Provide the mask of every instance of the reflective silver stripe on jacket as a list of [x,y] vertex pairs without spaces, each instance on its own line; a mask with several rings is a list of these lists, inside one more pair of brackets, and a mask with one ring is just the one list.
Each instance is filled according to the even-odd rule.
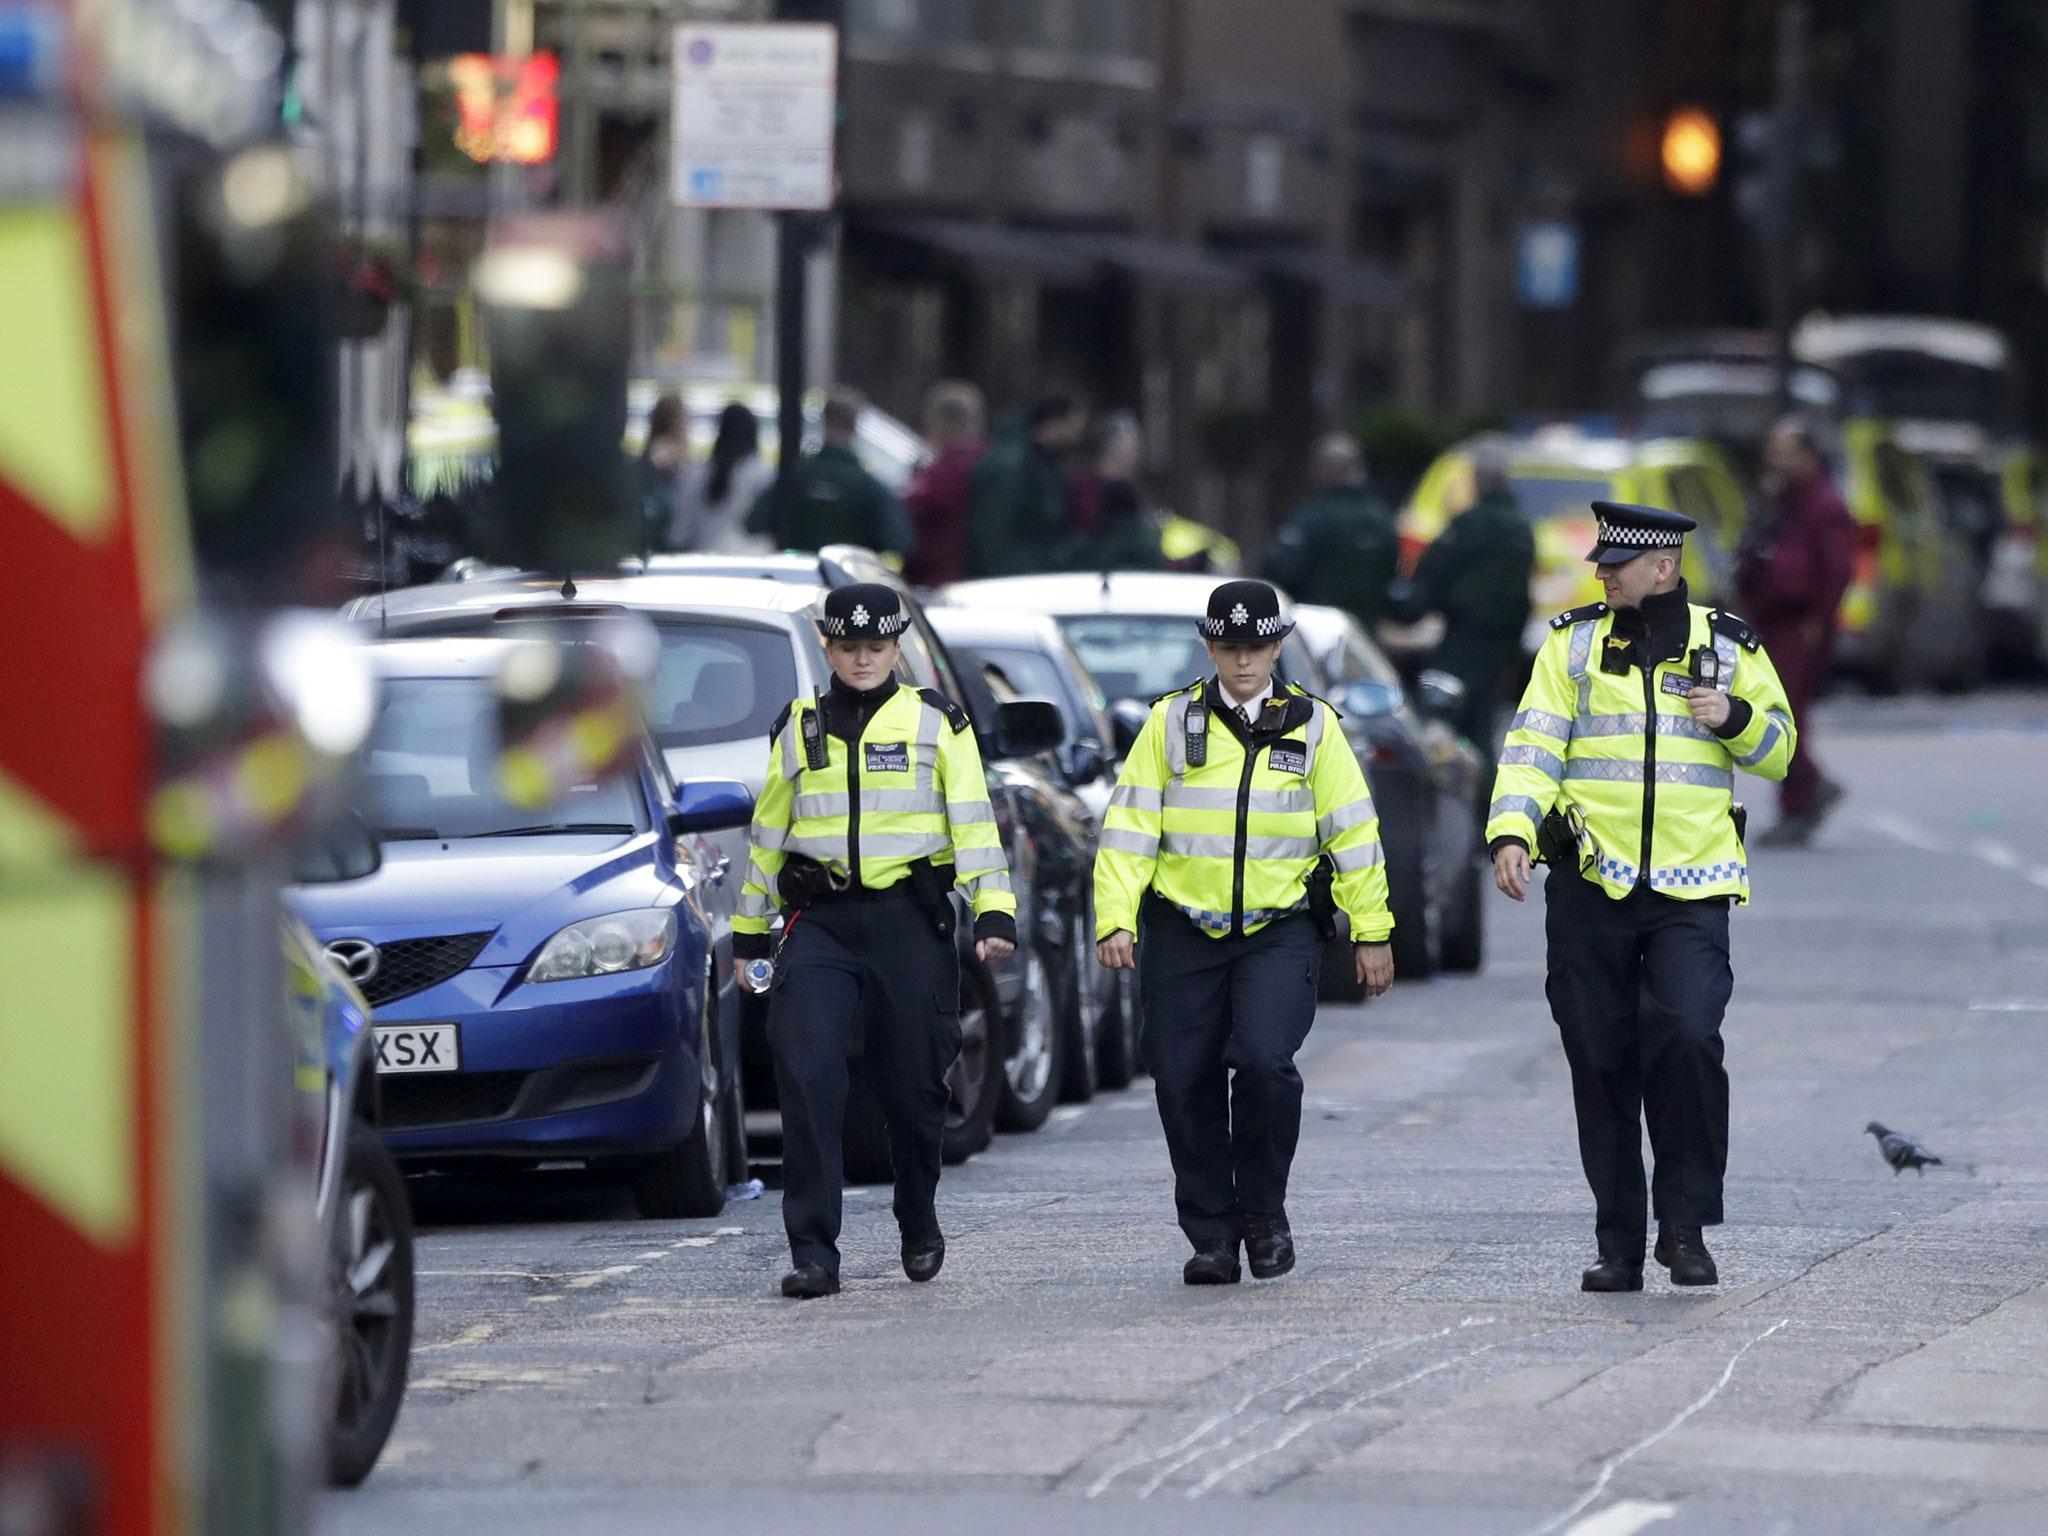
[[[1175,780],[1168,786],[1164,796],[1164,808],[1170,810],[1214,811],[1234,813],[1237,807],[1237,790],[1229,788],[1196,788]],[[1246,802],[1248,811],[1275,814],[1296,814],[1314,811],[1314,793],[1304,787],[1280,790],[1250,790]]]
[[1545,813],[1534,797],[1510,795],[1495,800],[1489,807],[1488,820],[1504,815],[1515,814],[1524,815],[1533,822],[1540,821]]
[[930,857],[947,851],[952,847],[950,835],[941,832],[862,835],[861,843],[863,857],[898,857],[909,858]]
[[1130,784],[1119,784],[1112,792],[1109,803],[1111,808],[1120,807],[1141,812],[1157,813],[1162,809],[1163,799],[1161,791],[1153,787]]
[[[1642,783],[1644,765],[1638,760],[1613,760],[1574,758],[1565,765],[1564,779]],[[1700,764],[1659,762],[1656,768],[1655,781],[1659,784],[1681,784],[1730,790],[1733,783],[1733,775],[1730,769]]]
[[1167,768],[1170,778],[1176,780],[1183,778],[1187,772],[1186,751],[1186,714],[1193,695],[1181,692],[1168,702],[1163,716],[1164,744]]
[[[945,803],[936,791],[889,789],[870,790],[864,788],[860,796],[861,814],[922,813],[938,814],[945,810]],[[851,796],[844,792],[823,791],[797,795],[792,806],[795,819],[819,819],[849,816],[852,805]]]
[[1514,745],[1505,748],[1501,754],[1500,767],[1527,766],[1538,768],[1552,778],[1559,778],[1564,768],[1563,758],[1544,748],[1525,745]]
[[1007,856],[1000,847],[990,848],[954,848],[955,866],[960,875],[967,876],[990,870],[1008,870]]
[[1721,664],[1718,686],[1723,692],[1731,692],[1740,663],[1741,649],[1735,640],[1714,630],[1713,644]]
[[944,720],[942,712],[920,697],[922,709],[916,741],[915,784],[919,790],[932,791],[936,788],[935,776],[941,727]]
[[775,898],[765,892],[750,891],[743,891],[736,910],[738,916],[763,918],[772,916],[777,909]]
[[959,882],[971,900],[986,892],[1014,893],[1010,875],[1007,869],[965,878]]
[[1107,828],[1101,834],[1099,845],[1101,849],[1125,853],[1147,859],[1155,858],[1159,851],[1159,840],[1156,835],[1141,831],[1119,828]]
[[1510,725],[1510,731],[1529,730],[1563,741],[1568,741],[1573,733],[1573,723],[1567,717],[1536,709],[1525,709],[1516,714]]
[[780,851],[788,845],[790,833],[788,828],[771,826],[757,822],[751,822],[749,829],[750,842],[765,850]]
[[[1231,834],[1202,834],[1179,832],[1169,829],[1161,836],[1161,850],[1165,853],[1183,857],[1204,857],[1234,859],[1237,840]],[[1313,860],[1320,852],[1318,841],[1312,837],[1247,837],[1245,844],[1246,860]]]
[[1769,709],[1766,713],[1767,725],[1758,745],[1750,752],[1735,759],[1738,764],[1744,767],[1754,766],[1767,758],[1790,725],[1789,719],[1780,711]]
[[785,778],[794,781],[801,775],[805,766],[798,726],[799,709],[792,708],[790,715],[777,739],[777,747],[781,754],[782,771]]
[[996,819],[992,803],[985,801],[967,802],[943,802],[946,816],[950,826],[959,827],[983,823],[993,824]]
[[1338,872],[1347,873],[1378,866],[1384,862],[1384,854],[1381,845],[1377,841],[1350,848],[1334,850],[1330,855]]
[[1369,822],[1377,815],[1374,803],[1368,795],[1332,810],[1318,820],[1318,836],[1326,844],[1346,830]]
[[[1643,712],[1614,714],[1597,714],[1584,716],[1573,722],[1573,734],[1580,738],[1605,738],[1646,734],[1649,719]],[[1711,730],[1687,714],[1661,713],[1657,717],[1657,735],[1703,740],[1715,740]]]
[[787,852],[804,855],[822,862],[836,862],[844,867],[849,856],[847,834],[842,833],[793,836],[787,842]]

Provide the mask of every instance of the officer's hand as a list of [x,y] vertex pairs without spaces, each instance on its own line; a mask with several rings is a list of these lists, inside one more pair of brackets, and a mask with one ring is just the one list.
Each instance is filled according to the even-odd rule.
[[735,956],[733,962],[733,972],[736,983],[742,991],[751,993],[755,990],[748,979],[746,973],[746,968],[751,961],[747,959]]
[[978,958],[985,963],[1004,958],[1014,953],[1015,946],[1011,941],[998,937],[989,937],[978,940],[975,947]]
[[1357,982],[1365,987],[1368,997],[1379,997],[1389,990],[1394,980],[1394,965],[1390,943],[1380,942],[1353,945]]
[[1719,689],[1695,688],[1688,695],[1688,701],[1694,720],[1711,730],[1716,730],[1726,723],[1731,713],[1730,697]]
[[1524,901],[1533,873],[1533,866],[1528,849],[1516,843],[1505,843],[1493,856],[1497,888],[1516,901]]
[[1104,968],[1136,970],[1134,936],[1129,930],[1117,930],[1098,943],[1098,961]]

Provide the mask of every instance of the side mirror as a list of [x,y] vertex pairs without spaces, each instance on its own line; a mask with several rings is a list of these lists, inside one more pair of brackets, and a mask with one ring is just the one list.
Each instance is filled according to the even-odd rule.
[[1046,701],[1020,700],[1004,702],[997,706],[995,735],[996,755],[1002,758],[1028,757],[1057,750],[1066,740],[1065,722],[1056,705]]
[[1347,714],[1368,718],[1391,714],[1400,709],[1405,700],[1405,694],[1399,685],[1371,680],[1362,680],[1352,684],[1344,694],[1344,709]]
[[294,884],[337,884],[366,878],[382,867],[381,844],[359,811],[347,810],[306,831],[292,848],[289,861],[289,876]]
[[752,820],[754,797],[744,784],[736,780],[719,778],[701,778],[685,781],[677,790],[675,805],[668,818],[670,829],[677,834],[718,831],[744,826]]
[[1150,713],[1146,705],[1135,699],[1124,698],[1114,701],[1109,708],[1114,737],[1115,753],[1116,757],[1125,757],[1130,753]]
[[1465,704],[1467,693],[1465,686],[1456,676],[1439,669],[1428,669],[1419,676],[1417,685],[1418,707],[1426,718],[1447,723],[1454,720]]
[[1087,785],[1098,781],[1106,775],[1110,765],[1109,759],[1101,744],[1089,738],[1068,744],[1066,751],[1065,773],[1074,786]]

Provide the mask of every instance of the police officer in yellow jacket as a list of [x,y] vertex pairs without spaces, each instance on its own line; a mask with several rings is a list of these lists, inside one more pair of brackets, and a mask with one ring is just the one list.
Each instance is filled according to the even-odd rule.
[[[829,593],[817,621],[835,678],[816,698],[796,700],[774,727],[769,762],[751,829],[750,861],[735,922],[735,961],[745,986],[748,965],[775,952],[767,1030],[775,1061],[783,1125],[784,1217],[795,1268],[782,1280],[782,1294],[802,1300],[838,1291],[843,1127],[851,1055],[860,1049],[887,1121],[896,1177],[894,1206],[905,1273],[920,1283],[938,1275],[946,1249],[934,1206],[949,1093],[945,1076],[961,1046],[959,969],[948,893],[957,881],[971,898],[978,955],[995,960],[1014,948],[1016,904],[973,730],[960,708],[938,692],[900,687],[893,675],[908,615],[897,592],[885,584],[855,584]],[[770,941],[771,919],[779,908],[786,918],[779,949]]]
[[1293,1061],[1313,1022],[1323,941],[1317,906],[1348,915],[1358,978],[1376,997],[1393,981],[1389,914],[1377,815],[1353,751],[1330,705],[1272,679],[1283,639],[1293,628],[1272,586],[1235,580],[1216,587],[1199,625],[1218,674],[1157,701],[1128,757],[1108,810],[1094,873],[1100,959],[1105,966],[1138,969],[1143,1018],[1141,1038],[1171,1156],[1180,1225],[1196,1252],[1183,1269],[1186,1284],[1235,1284],[1241,1243],[1258,1279],[1285,1274],[1296,1260],[1283,1200],[1299,1131],[1303,1085]]
[[[1555,617],[1502,752],[1487,831],[1499,888],[1520,901],[1530,885],[1532,848],[1546,860],[1547,991],[1571,1071],[1583,1168],[1596,1200],[1597,1261],[1581,1278],[1585,1291],[1640,1291],[1651,1200],[1660,1225],[1654,1254],[1678,1285],[1716,1285],[1719,1276],[1701,1229],[1722,1222],[1729,1096],[1720,1028],[1733,988],[1728,939],[1729,903],[1749,900],[1742,810],[1731,798],[1736,768],[1782,780],[1796,747],[1795,727],[1779,677],[1750,625],[1728,612],[1692,604],[1678,568],[1691,519],[1659,509],[1598,501],[1595,561],[1608,599]],[[1640,1143],[1645,1118],[1655,1158],[1654,1182],[1647,1191]]]

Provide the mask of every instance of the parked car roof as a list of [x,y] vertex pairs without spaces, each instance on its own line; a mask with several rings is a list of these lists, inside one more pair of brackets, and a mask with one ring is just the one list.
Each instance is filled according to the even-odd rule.
[[544,614],[554,605],[579,616],[604,608],[748,611],[767,614],[802,614],[818,600],[819,584],[814,577],[809,584],[697,573],[655,573],[578,579],[572,597],[562,596],[562,583],[552,578],[513,575],[455,583],[436,583],[358,599],[344,609],[344,616],[361,624],[376,625],[384,601],[390,622],[402,629],[418,622],[445,617],[482,617],[507,608]]
[[1208,596],[1220,582],[1214,575],[1187,573],[1116,572],[1108,573],[1072,573],[998,578],[957,583],[945,589],[943,599],[950,606],[983,608],[1013,604],[1030,611],[1060,615],[1093,612],[1199,617],[1205,612]]

